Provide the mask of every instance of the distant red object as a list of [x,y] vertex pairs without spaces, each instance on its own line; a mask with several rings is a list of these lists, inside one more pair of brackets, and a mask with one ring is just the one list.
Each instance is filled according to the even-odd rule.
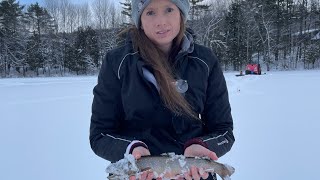
[[261,68],[260,64],[248,64],[246,67],[245,75],[246,74],[252,74],[261,75]]

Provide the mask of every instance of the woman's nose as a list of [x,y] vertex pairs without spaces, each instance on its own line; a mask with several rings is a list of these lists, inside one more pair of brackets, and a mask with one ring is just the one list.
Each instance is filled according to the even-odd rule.
[[167,24],[167,18],[165,16],[161,15],[159,16],[158,16],[157,20],[156,18],[157,27],[164,26]]

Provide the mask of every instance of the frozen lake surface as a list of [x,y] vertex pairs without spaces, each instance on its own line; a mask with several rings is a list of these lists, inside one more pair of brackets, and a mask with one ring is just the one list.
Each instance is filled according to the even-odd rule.
[[[0,153],[1,165],[0,179],[7,180],[102,180],[106,179],[105,169],[108,162],[98,157],[91,151],[89,143],[89,128],[91,112],[92,90],[96,82],[97,77],[67,77],[63,78],[38,78],[16,79],[0,79],[0,117],[1,121],[0,132],[1,144]],[[288,179],[292,180],[311,179],[318,179],[317,171],[319,166],[320,138],[320,70],[308,71],[269,72],[266,75],[235,77],[235,73],[225,73],[228,86],[234,120],[236,141],[231,151],[218,161],[229,164],[237,168],[232,180],[279,180]]]

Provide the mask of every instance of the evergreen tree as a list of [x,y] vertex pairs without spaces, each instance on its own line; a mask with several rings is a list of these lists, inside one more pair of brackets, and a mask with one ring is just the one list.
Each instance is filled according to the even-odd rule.
[[35,34],[37,34],[40,36],[42,36],[42,34],[49,33],[56,31],[53,18],[51,16],[45,8],[41,7],[40,7],[38,3],[34,4],[32,4],[28,7],[26,15],[30,26],[30,30]]
[[246,32],[245,31],[245,25],[242,18],[244,14],[241,8],[241,6],[240,2],[235,2],[230,5],[230,10],[226,18],[227,50],[227,56],[229,60],[229,61],[233,66],[233,70],[240,70],[240,69],[245,62],[246,58],[246,46],[245,41],[246,43],[245,36]]
[[52,18],[44,7],[40,7],[38,3],[35,4],[31,4],[28,8],[26,13],[26,17],[29,27],[29,31],[33,34],[30,38],[30,43],[29,41],[28,46],[27,57],[28,57],[27,61],[32,70],[35,70],[37,75],[39,75],[39,69],[42,68],[44,74],[46,71],[46,69],[50,70],[50,59],[52,58],[49,53],[49,49],[50,45],[48,43],[52,42],[47,38],[51,37],[48,35],[56,31]]
[[131,0],[125,0],[125,2],[120,2],[121,6],[122,4],[122,9],[121,13],[127,17],[129,19],[131,19],[131,13],[132,9],[131,4]]
[[209,10],[210,5],[203,4],[204,0],[189,0],[190,4],[190,15],[191,21],[198,20],[199,20],[201,16],[200,17],[201,13],[202,13],[206,14],[204,13]]
[[27,49],[26,60],[31,70],[35,72],[38,77],[39,73],[39,69],[42,68],[43,68],[44,64],[45,58],[42,52],[41,42],[40,44],[39,41],[40,38],[38,34],[34,34],[28,39],[30,39],[28,43]]
[[315,63],[320,60],[320,44],[319,39],[318,41],[307,46],[305,56],[306,63],[305,67],[309,69],[310,69],[309,65],[311,64],[312,67],[310,68],[315,68]]
[[64,43],[63,41],[63,64],[64,74],[66,69],[67,69],[70,71],[78,72],[76,73],[79,74],[80,70],[80,68],[77,61],[78,61],[75,53],[76,51],[74,45],[74,33],[68,35],[71,35],[68,37],[64,36],[63,39]]
[[82,73],[86,73],[90,70],[93,70],[99,67],[99,51],[97,33],[90,27],[85,28],[87,29],[81,28],[78,29],[77,34],[76,40],[74,45],[75,49],[74,53],[75,57],[76,58],[72,61],[74,62],[72,67],[69,68],[74,71],[78,73],[76,74]]
[[19,2],[15,2],[15,0],[4,0],[0,2],[0,49],[1,54],[0,65],[0,73],[3,72],[5,76],[9,74],[12,68],[17,68],[19,72],[19,67],[24,67],[24,60],[25,46],[26,48],[25,41],[25,31],[21,23],[23,15],[21,10],[25,7],[19,4]]
[[25,8],[18,3],[20,2],[15,2],[15,0],[2,0],[4,1],[0,2],[0,22],[1,26],[0,26],[6,35],[10,35],[18,31],[18,27],[20,22],[20,19],[19,18],[23,15],[22,13],[22,9]]
[[204,38],[202,37],[205,32],[205,27],[204,29],[203,25],[206,21],[207,23],[211,20],[208,20],[206,17],[210,16],[209,10],[210,6],[208,5],[203,4],[204,2],[204,0],[189,0],[190,4],[189,18],[188,22],[188,26],[192,29],[195,34],[196,39],[195,39],[197,43],[202,44],[204,44],[204,42],[200,41]]
[[291,51],[291,42],[292,38],[291,35],[293,32],[292,28],[293,20],[292,22],[293,14],[293,0],[278,0],[277,3],[277,18],[275,24],[277,32],[276,37],[276,43],[277,45],[275,49],[275,60],[277,63],[280,57],[279,52],[283,52],[285,58],[288,53],[288,51]]

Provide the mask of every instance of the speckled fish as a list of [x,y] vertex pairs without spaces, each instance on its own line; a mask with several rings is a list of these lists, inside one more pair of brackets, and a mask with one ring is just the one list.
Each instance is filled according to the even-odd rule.
[[230,176],[235,172],[234,168],[228,165],[219,163],[215,161],[204,158],[191,158],[180,155],[169,154],[171,155],[157,156],[145,156],[137,160],[136,161],[132,155],[126,155],[125,158],[115,163],[110,164],[105,171],[110,175],[108,180],[127,180],[131,175],[139,176],[139,172],[140,173],[144,171],[149,171],[154,173],[154,178],[160,177],[166,179],[176,179],[180,175],[184,174],[185,172],[189,172],[190,168],[193,166],[200,168],[203,168],[204,171],[218,174],[223,180],[230,180]]

